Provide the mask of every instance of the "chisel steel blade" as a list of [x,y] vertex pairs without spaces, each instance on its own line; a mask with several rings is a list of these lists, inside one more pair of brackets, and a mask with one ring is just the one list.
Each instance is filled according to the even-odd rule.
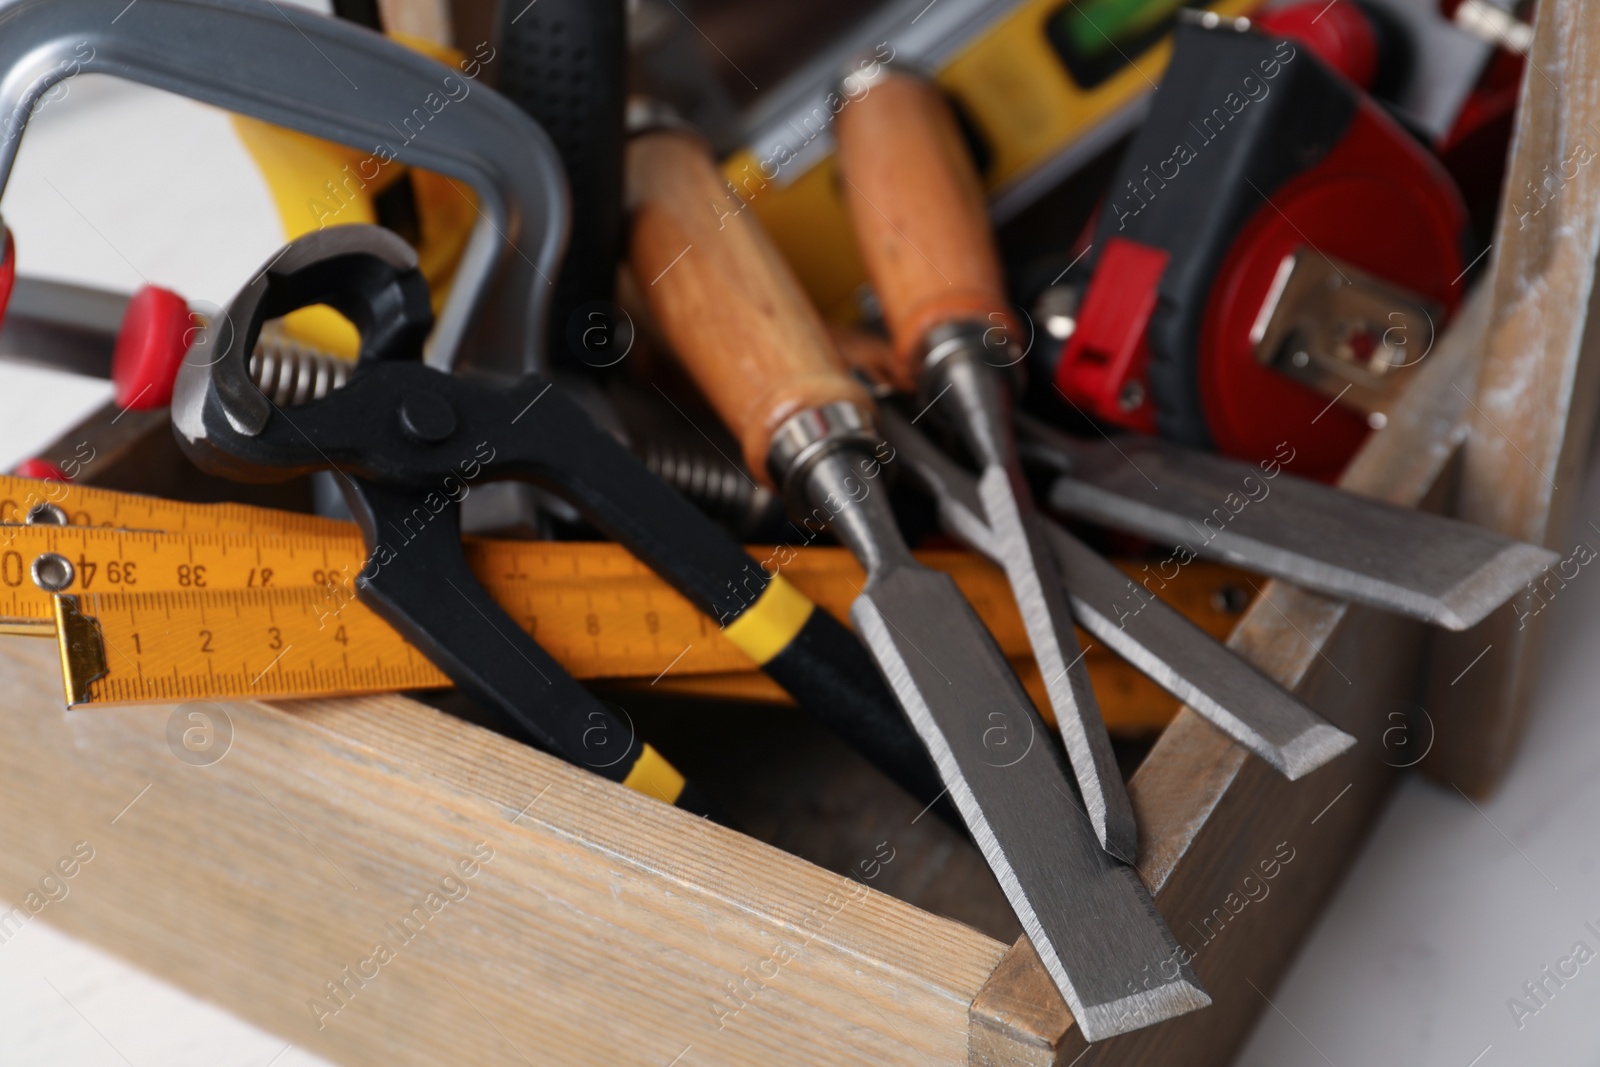
[[[1354,745],[1354,738],[1326,722],[1309,707],[1159,600],[1058,525],[1042,520],[1044,535],[1066,584],[1074,617],[1084,628],[1162,687],[1292,780],[1313,771]],[[981,516],[981,504],[974,480],[911,425],[899,412],[886,408],[879,413],[883,432],[916,479],[935,498],[945,530],[994,560],[998,548]]]
[[1132,810],[1089,678],[1083,653],[1072,626],[1072,613],[1055,559],[1031,506],[1024,512],[1009,471],[1002,466],[988,466],[977,482],[978,497],[990,530],[992,557],[1005,570],[1056,717],[1057,726],[1098,838],[1107,851],[1130,863],[1137,857],[1137,830]]
[[1093,550],[1057,526],[1047,533],[1071,589],[1075,616],[1084,628],[1166,690],[1293,781],[1322,766],[1355,745],[1355,738],[1324,720],[1309,707],[1098,556]]
[[1220,560],[1331,596],[1374,606],[1452,630],[1469,629],[1559,559],[1554,553],[1463,522],[1354,495],[1289,475],[1274,464],[1254,466],[1149,438],[1127,437],[1115,441],[1073,441],[1067,454],[1069,473],[1057,479],[1048,496],[1051,507],[1077,518],[1175,545],[1200,557]]
[[813,461],[806,476],[811,501],[839,503],[830,527],[867,569],[867,584],[851,607],[854,626],[926,748],[950,797],[1087,1038],[1095,1041],[1160,1021],[1209,1004],[1136,872],[1101,849],[1053,740],[1003,654],[950,577],[918,565],[901,538],[886,494],[848,493],[864,453],[844,446]]
[[1192,1011],[1210,1003],[1134,870],[1104,853],[1075,797],[1044,726],[994,642],[948,576],[911,564],[890,564],[874,572],[852,608],[853,621],[932,756],[956,806],[1088,1041],[1097,1041]]
[[1071,608],[1052,553],[1043,536],[1041,520],[1018,461],[1009,423],[1009,405],[1001,372],[968,350],[944,358],[931,373],[934,385],[943,380],[955,411],[951,422],[960,429],[981,470],[976,487],[984,521],[990,532],[991,557],[1005,570],[1055,715],[1057,727],[1098,837],[1107,851],[1131,863],[1137,855],[1137,826],[1072,623]]

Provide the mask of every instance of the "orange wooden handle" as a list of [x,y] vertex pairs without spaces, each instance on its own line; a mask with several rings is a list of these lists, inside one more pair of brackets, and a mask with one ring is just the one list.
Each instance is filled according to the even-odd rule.
[[914,377],[925,337],[935,327],[963,320],[1004,327],[1017,337],[1005,293],[1000,263],[980,183],[950,110],[935,86],[905,72],[890,71],[861,98],[842,109],[836,121],[839,163],[844,184],[843,193],[867,269],[889,326],[895,355]]
[[749,469],[770,486],[766,460],[774,432],[793,414],[831,402],[851,402],[869,416],[873,407],[865,388],[843,371],[821,320],[752,211],[729,192],[702,142],[683,131],[654,131],[633,138],[627,151],[627,195],[632,216],[631,263],[654,319],[705,395],[739,440]]

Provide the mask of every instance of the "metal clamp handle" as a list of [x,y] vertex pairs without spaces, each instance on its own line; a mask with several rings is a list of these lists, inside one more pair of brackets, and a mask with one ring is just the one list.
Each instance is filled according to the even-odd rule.
[[0,193],[9,179],[21,134],[40,98],[56,84],[80,73],[108,73],[366,151],[378,166],[392,159],[462,180],[478,194],[480,214],[433,337],[430,364],[511,378],[540,368],[552,287],[568,232],[568,194],[558,155],[543,129],[514,105],[472,78],[363,28],[264,0],[0,0]]

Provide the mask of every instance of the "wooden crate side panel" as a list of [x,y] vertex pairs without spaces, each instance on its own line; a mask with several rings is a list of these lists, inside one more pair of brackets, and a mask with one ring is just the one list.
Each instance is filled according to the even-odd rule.
[[[685,1063],[959,1063],[965,1058],[967,1005],[1004,951],[1002,944],[735,833],[683,814],[404,698],[227,707],[234,733],[230,751],[214,766],[188,766],[168,746],[168,706],[63,712],[53,643],[17,637],[0,642],[7,744],[0,752],[0,897],[23,908],[21,923],[43,920],[109,949],[333,1061],[352,1064],[668,1062],[692,1045]],[[78,840],[95,849],[62,900],[29,917],[25,896]]]
[[[1528,61],[1493,253],[1493,309],[1476,390],[1469,418],[1458,513],[1462,518],[1572,556],[1571,511],[1577,501],[1600,398],[1600,328],[1596,274],[1600,245],[1600,22],[1585,0],[1541,0]],[[1433,777],[1481,797],[1497,786],[1519,745],[1526,721],[1547,618],[1535,593],[1506,606],[1466,633],[1440,635],[1433,648],[1429,702],[1445,725],[1424,769]],[[1473,685],[1453,684],[1470,666]]]

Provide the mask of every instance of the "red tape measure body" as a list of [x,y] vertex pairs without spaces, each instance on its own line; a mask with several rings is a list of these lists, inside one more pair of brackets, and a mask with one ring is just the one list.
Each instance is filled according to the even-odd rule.
[[1248,336],[1281,263],[1298,248],[1308,247],[1442,305],[1448,318],[1460,300],[1465,209],[1441,165],[1401,134],[1370,100],[1363,99],[1346,134],[1318,166],[1290,181],[1256,212],[1233,243],[1210,294],[1199,347],[1200,394],[1206,422],[1218,451],[1244,458],[1263,460],[1283,441],[1296,450],[1295,470],[1308,476],[1331,479],[1340,472],[1370,431],[1363,416],[1257,362]]
[[1439,162],[1348,79],[1321,62],[1303,42],[1225,29],[1179,26],[1171,62],[1148,119],[1125,152],[1097,224],[1089,282],[1071,335],[1054,370],[1055,385],[1075,406],[1101,421],[1255,461],[1277,457],[1288,443],[1297,474],[1332,479],[1369,432],[1364,419],[1317,391],[1257,362],[1250,336],[1284,260],[1301,249],[1346,263],[1382,282],[1453,311],[1461,296],[1467,217],[1460,194]]

